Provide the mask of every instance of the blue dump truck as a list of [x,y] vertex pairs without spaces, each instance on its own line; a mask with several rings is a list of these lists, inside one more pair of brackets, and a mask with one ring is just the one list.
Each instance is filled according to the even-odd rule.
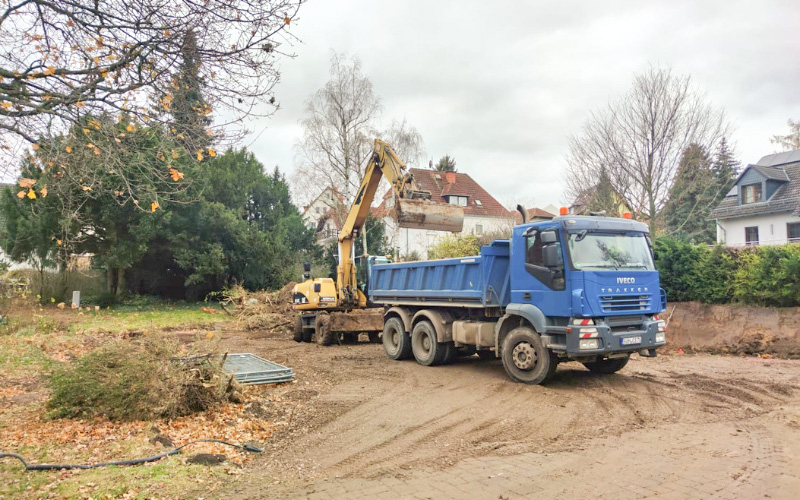
[[508,376],[516,382],[538,384],[553,376],[559,362],[579,361],[594,373],[612,374],[624,367],[632,353],[654,358],[657,348],[666,344],[666,322],[657,316],[666,309],[666,295],[660,287],[646,224],[631,220],[626,213],[626,218],[564,215],[545,222],[527,223],[514,227],[511,239],[497,240],[482,248],[478,256],[427,261],[371,265],[369,271],[368,296],[372,304],[384,307],[383,346],[388,357],[397,360],[413,357],[422,365],[435,365],[449,362],[461,355],[477,354],[482,358],[500,357]]

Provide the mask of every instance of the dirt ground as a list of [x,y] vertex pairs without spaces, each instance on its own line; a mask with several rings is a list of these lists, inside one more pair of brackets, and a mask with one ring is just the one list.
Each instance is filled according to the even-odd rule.
[[[295,369],[297,381],[276,387],[277,400],[249,408],[271,421],[287,423],[266,444],[266,448],[229,486],[224,495],[237,498],[550,498],[563,495],[605,498],[799,498],[800,492],[800,361],[698,354],[670,354],[651,359],[634,357],[625,369],[611,376],[592,375],[578,363],[561,364],[554,380],[543,386],[527,386],[509,381],[499,361],[483,361],[474,355],[449,366],[423,367],[412,361],[390,361],[379,343],[327,347],[292,342],[289,332],[225,332],[221,346],[232,352],[251,352]],[[202,489],[187,494],[203,497]]]

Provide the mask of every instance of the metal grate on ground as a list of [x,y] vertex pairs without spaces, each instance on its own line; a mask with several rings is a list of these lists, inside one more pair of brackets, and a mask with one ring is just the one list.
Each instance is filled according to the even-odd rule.
[[228,354],[223,366],[224,370],[234,375],[234,378],[240,383],[249,385],[253,385],[288,382],[294,379],[295,375],[292,369],[282,365],[272,362],[250,353],[239,353],[235,354]]

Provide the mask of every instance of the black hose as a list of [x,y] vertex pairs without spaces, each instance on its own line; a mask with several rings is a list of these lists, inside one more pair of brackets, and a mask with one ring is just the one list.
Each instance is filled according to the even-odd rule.
[[236,448],[259,453],[264,451],[263,449],[249,445],[238,445],[215,439],[202,439],[190,442],[166,452],[149,457],[128,460],[107,462],[92,464],[28,464],[26,460],[21,455],[14,453],[8,453],[0,452],[0,459],[9,457],[18,459],[22,462],[26,470],[33,470],[37,471],[46,470],[77,469],[90,469],[108,466],[135,465],[159,460],[165,457],[179,453],[182,448],[196,443],[205,442],[210,442],[222,444]]

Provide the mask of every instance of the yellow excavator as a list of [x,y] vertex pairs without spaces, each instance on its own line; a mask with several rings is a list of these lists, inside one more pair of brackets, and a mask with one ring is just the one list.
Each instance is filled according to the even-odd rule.
[[[298,312],[294,327],[294,341],[311,342],[314,336],[320,345],[330,345],[334,340],[355,343],[359,333],[365,332],[374,343],[383,328],[383,308],[370,308],[366,292],[369,282],[369,270],[372,264],[391,261],[386,257],[364,255],[356,259],[354,241],[364,228],[371,205],[382,177],[387,179],[393,192],[390,214],[397,222],[398,227],[457,232],[463,229],[464,212],[461,206],[431,202],[431,192],[418,189],[412,175],[389,144],[379,139],[375,139],[374,150],[357,193],[338,237],[338,261],[336,279],[310,277],[310,264],[304,266],[304,281],[293,288],[293,309]],[[359,274],[363,277],[360,283],[357,278]]]

